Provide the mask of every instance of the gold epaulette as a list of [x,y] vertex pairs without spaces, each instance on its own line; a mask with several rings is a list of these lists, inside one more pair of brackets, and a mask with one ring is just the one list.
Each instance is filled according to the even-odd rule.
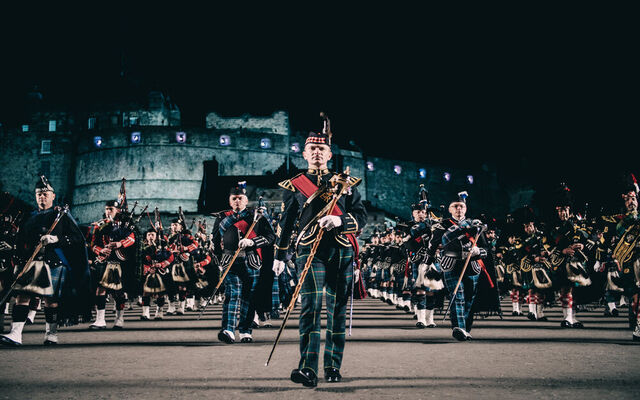
[[301,173],[291,178],[278,183],[279,186],[283,188],[292,192],[295,192],[296,190],[294,186],[291,181],[292,180],[301,175],[303,174]]
[[350,175],[347,179],[348,182],[351,187],[355,187],[361,183],[362,179],[351,176]]
[[619,221],[614,217],[616,216],[603,216],[601,217],[605,222],[612,223],[616,223]]

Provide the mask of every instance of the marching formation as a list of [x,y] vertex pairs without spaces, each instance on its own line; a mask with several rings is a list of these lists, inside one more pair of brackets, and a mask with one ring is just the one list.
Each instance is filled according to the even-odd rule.
[[559,323],[562,328],[577,329],[585,327],[578,319],[577,311],[586,304],[604,304],[604,316],[618,317],[617,304],[630,304],[629,323],[633,341],[640,341],[640,322],[638,310],[638,293],[640,289],[640,220],[638,216],[638,186],[633,174],[620,190],[623,209],[621,213],[587,218],[574,212],[570,187],[563,183],[557,188],[554,218],[542,222],[528,205],[516,210],[500,221],[483,215],[478,219],[466,219],[467,192],[462,192],[450,203],[447,214],[429,206],[426,190],[421,186],[420,201],[412,205],[413,219],[410,224],[397,224],[395,228],[375,232],[368,240],[360,255],[362,274],[370,295],[413,314],[418,328],[436,327],[433,308],[443,308],[445,298],[449,300],[452,336],[459,341],[470,340],[474,315],[502,314],[498,300],[509,295],[512,303],[511,315],[526,317],[522,309],[527,308],[526,318],[532,321],[549,321],[544,312],[546,308],[561,306],[563,318]]
[[[436,328],[435,310],[441,310],[450,320],[453,339],[470,341],[475,315],[503,315],[499,299],[510,295],[513,316],[546,322],[545,308],[562,307],[563,318],[558,325],[567,329],[584,328],[577,312],[582,304],[604,304],[606,316],[618,316],[617,302],[630,303],[629,322],[634,342],[640,340],[638,297],[640,281],[640,221],[638,217],[638,187],[634,179],[621,189],[622,213],[587,218],[574,212],[570,188],[563,184],[558,188],[554,218],[542,222],[527,205],[499,220],[482,215],[478,218],[467,218],[467,207],[474,201],[463,191],[451,199],[447,209],[431,207],[427,190],[422,185],[415,203],[410,206],[413,220],[379,228],[366,238],[361,236],[368,217],[357,188],[361,180],[345,173],[330,172],[326,166],[332,157],[330,121],[324,116],[324,131],[308,135],[303,154],[309,169],[280,183],[284,199],[279,215],[270,215],[260,198],[250,208],[244,181],[229,190],[229,210],[213,213],[214,223],[209,230],[204,220],[188,224],[181,209],[166,228],[157,209],[152,213],[128,208],[124,178],[118,198],[105,204],[103,217],[86,228],[79,227],[66,207],[54,207],[55,191],[44,175],[35,182],[36,210],[25,215],[9,204],[3,212],[0,245],[0,318],[10,311],[12,328],[0,337],[0,345],[21,346],[24,324],[33,323],[36,312],[44,305],[45,325],[44,345],[57,345],[59,326],[87,323],[90,330],[125,329],[124,310],[136,301],[141,307],[140,320],[162,320],[166,314],[183,315],[187,311],[203,311],[210,303],[221,303],[223,311],[217,338],[227,344],[253,342],[252,327],[283,317],[267,365],[273,355],[292,309],[300,307],[300,361],[289,377],[294,382],[312,388],[318,384],[323,297],[327,319],[322,369],[326,382],[341,382],[349,299],[376,298],[414,315],[416,328]],[[115,308],[114,321],[107,321],[105,310],[110,297]],[[141,231],[141,219],[147,217],[151,228]]]

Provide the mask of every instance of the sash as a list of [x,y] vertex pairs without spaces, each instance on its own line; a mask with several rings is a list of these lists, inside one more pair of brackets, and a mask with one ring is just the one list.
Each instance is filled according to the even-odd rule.
[[[242,233],[243,237],[243,238],[252,239],[257,236],[259,236],[255,233],[254,229],[246,238],[246,233],[251,225],[249,223],[242,219],[232,224]],[[261,260],[262,258],[262,250],[261,248],[257,248],[256,250],[260,258]],[[225,212],[225,216],[228,216],[233,214],[232,210]]]
[[[290,180],[295,188],[299,190],[302,195],[308,198],[314,194],[319,188],[310,180],[303,174],[300,175]],[[359,269],[360,265],[359,258],[358,259],[359,248],[357,240],[353,233],[345,234],[345,235],[353,248],[354,252],[354,259],[357,260],[357,266]],[[339,216],[343,215],[343,213],[340,209],[337,204],[336,205],[331,212],[330,215]]]

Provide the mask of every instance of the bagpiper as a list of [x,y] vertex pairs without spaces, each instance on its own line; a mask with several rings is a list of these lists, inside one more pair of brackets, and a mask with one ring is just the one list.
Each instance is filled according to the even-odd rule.
[[[498,241],[496,251],[496,270],[499,271],[498,278],[498,284],[501,284],[501,290],[505,293],[509,293],[512,305],[512,316],[523,316],[521,306],[524,301],[524,293],[522,273],[520,269],[522,245],[521,231],[517,228],[513,215],[508,214],[502,228],[501,235]],[[499,276],[502,275],[502,280]]]
[[104,219],[99,222],[92,241],[91,249],[95,256],[92,266],[98,286],[96,290],[95,304],[96,308],[96,317],[94,323],[89,328],[95,330],[106,329],[105,311],[107,294],[111,294],[115,300],[116,306],[116,311],[113,329],[123,329],[124,321],[124,311],[126,300],[124,278],[132,274],[125,274],[125,268],[132,268],[131,262],[134,255],[131,250],[136,242],[135,235],[132,228],[124,222],[122,205],[116,200],[106,202],[104,210]]
[[525,205],[521,213],[520,222],[523,228],[522,244],[520,258],[520,268],[523,288],[527,291],[527,300],[529,311],[527,315],[528,319],[534,321],[547,321],[547,317],[544,314],[544,308],[546,293],[549,292],[552,286],[551,275],[551,265],[548,259],[549,254],[545,246],[546,242],[546,238],[544,234],[537,229],[535,215],[532,209]]
[[564,182],[558,187],[555,198],[557,217],[548,232],[548,241],[551,246],[549,260],[552,267],[551,279],[555,288],[559,289],[563,316],[560,327],[567,328],[582,328],[583,324],[575,318],[573,287],[588,286],[591,282],[586,267],[587,258],[583,251],[589,235],[580,226],[572,211],[573,201],[570,189]]
[[38,209],[27,217],[20,225],[16,239],[16,280],[11,288],[17,295],[12,311],[11,333],[0,337],[0,344],[12,346],[22,345],[22,332],[29,310],[29,302],[33,296],[44,297],[45,330],[44,345],[54,345],[58,343],[57,328],[59,324],[74,324],[79,322],[79,317],[90,315],[90,275],[84,236],[67,209],[52,207],[56,196],[53,188],[46,177],[42,174],[35,185],[35,196]]
[[253,208],[247,207],[249,201],[246,192],[246,182],[239,182],[237,186],[231,188],[229,195],[229,204],[232,209],[218,213],[214,223],[212,240],[216,257],[220,260],[220,268],[230,268],[228,273],[224,279],[225,291],[225,297],[223,308],[221,329],[218,334],[218,339],[224,343],[231,344],[235,342],[235,330],[239,330],[240,343],[249,343],[253,341],[252,333],[253,311],[250,306],[262,265],[262,253],[264,249],[273,245],[275,235],[263,207]]
[[150,311],[151,299],[155,298],[156,309],[153,317],[154,321],[163,319],[163,307],[165,303],[165,295],[168,283],[171,280],[169,272],[169,267],[174,260],[174,255],[166,248],[167,238],[162,236],[162,230],[154,228],[145,231],[145,240],[142,250],[143,278],[142,293],[142,313],[140,317],[141,320],[151,320]]
[[407,243],[410,252],[409,259],[410,270],[408,271],[407,276],[409,282],[408,286],[412,300],[415,305],[416,327],[421,328],[433,328],[437,326],[434,321],[435,294],[444,288],[441,271],[438,262],[426,264],[428,245],[432,235],[432,226],[431,221],[428,217],[428,208],[429,204],[426,190],[421,186],[420,194],[421,198],[420,202],[412,205],[413,224],[410,230],[410,239]]
[[[484,238],[480,235],[484,227],[480,220],[471,220],[466,218],[467,205],[466,207],[467,192],[461,192],[449,205],[450,218],[446,218],[434,226],[433,235],[429,243],[427,265],[436,262],[436,252],[440,246],[440,265],[443,271],[444,283],[448,291],[452,305],[450,309],[450,316],[453,330],[451,335],[459,341],[472,340],[470,332],[473,321],[473,313],[472,309],[476,293],[478,281],[484,267],[483,259],[488,255],[487,248]],[[464,270],[465,260],[469,261],[466,270]]]
[[[299,321],[300,341],[300,360],[297,368],[292,371],[290,377],[294,383],[300,383],[307,387],[315,387],[317,383],[320,341],[323,288],[326,288],[327,323],[324,356],[324,377],[327,382],[339,382],[343,379],[340,372],[345,344],[346,307],[352,284],[354,259],[357,255],[358,244],[355,235],[366,223],[366,211],[356,186],[361,179],[329,172],[327,164],[332,157],[329,121],[325,118],[325,126],[322,133],[311,132],[306,139],[303,154],[308,166],[308,170],[278,184],[284,189],[282,214],[277,229],[274,268],[283,269],[293,232],[297,226],[296,263],[300,274],[307,263],[316,238],[321,238],[307,274],[301,284],[302,301]],[[328,189],[337,181],[345,181],[349,188],[347,194],[334,194]],[[339,196],[335,207],[328,214],[317,218],[325,208],[334,203],[334,195]]]
[[640,191],[635,176],[630,174],[626,183],[621,191],[621,196],[624,203],[624,213],[604,217],[606,243],[610,243],[611,254],[605,264],[607,271],[608,288],[632,299],[629,315],[630,326],[633,331],[632,337],[633,341],[640,341],[640,314],[639,310],[640,274],[640,218],[638,218],[638,195]]
[[[171,219],[170,230],[167,248],[174,254],[174,260],[170,267],[170,276],[172,283],[168,291],[169,295],[169,307],[166,314],[171,314],[184,315],[185,311],[187,294],[189,288],[194,287],[197,277],[193,259],[191,254],[199,247],[198,243],[187,229],[184,217],[180,208],[178,214],[178,218]],[[172,301],[176,302],[175,306]]]

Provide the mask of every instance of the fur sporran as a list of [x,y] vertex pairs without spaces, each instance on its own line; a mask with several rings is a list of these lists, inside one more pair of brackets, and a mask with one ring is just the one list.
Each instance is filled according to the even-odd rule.
[[117,291],[122,289],[123,286],[122,281],[122,269],[120,263],[114,262],[107,262],[106,268],[100,281],[100,285],[106,289]]
[[566,263],[567,278],[572,282],[580,286],[587,286],[591,285],[591,281],[585,267],[583,262],[578,261],[572,259]]
[[27,271],[18,280],[14,289],[33,293],[44,296],[49,296],[53,295],[53,287],[50,267],[43,261],[33,261]]
[[503,283],[505,278],[505,267],[503,263],[502,262],[498,262],[496,265],[496,279],[498,283]]
[[625,290],[621,287],[622,285],[622,280],[619,275],[618,271],[609,271],[607,274],[607,284],[606,289],[618,292],[622,292]]
[[418,276],[416,280],[416,287],[425,287],[433,291],[440,290],[444,288],[444,284],[442,279],[442,275],[436,268],[435,264],[428,265],[423,263],[419,265],[418,272]]
[[175,263],[172,265],[171,274],[173,281],[182,283],[191,281],[187,273],[184,263],[179,262],[181,263]]
[[144,282],[143,289],[144,293],[149,294],[157,294],[165,292],[166,290],[162,277],[159,273],[153,272],[155,273],[148,274]]
[[536,288],[541,289],[547,289],[552,286],[552,282],[550,276],[548,272],[548,268],[539,264],[535,264],[532,269],[532,275],[534,284]]

